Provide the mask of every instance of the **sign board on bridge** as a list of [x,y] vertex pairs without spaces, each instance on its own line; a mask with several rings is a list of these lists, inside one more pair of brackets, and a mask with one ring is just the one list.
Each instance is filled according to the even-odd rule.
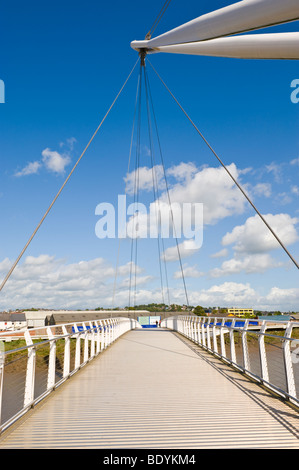
[[159,322],[161,318],[160,316],[141,316],[137,318],[138,321],[143,328],[156,327],[156,322]]

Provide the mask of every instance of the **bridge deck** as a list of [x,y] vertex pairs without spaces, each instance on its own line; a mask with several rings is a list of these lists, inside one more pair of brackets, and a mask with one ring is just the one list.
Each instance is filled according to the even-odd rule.
[[298,431],[298,413],[290,407],[230,367],[178,335],[163,329],[143,329],[129,332],[54,392],[0,439],[0,448],[52,449],[83,448],[169,449],[174,448],[186,449],[263,448],[299,448]]

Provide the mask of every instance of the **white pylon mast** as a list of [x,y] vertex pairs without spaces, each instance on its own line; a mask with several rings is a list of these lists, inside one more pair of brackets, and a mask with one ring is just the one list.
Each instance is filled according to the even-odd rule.
[[147,40],[131,42],[131,47],[136,50],[145,49],[149,52],[163,52],[228,57],[266,59],[299,59],[299,33],[284,33],[237,35],[243,33],[292,21],[299,20],[299,0],[243,0],[239,2],[199,17],[159,36]]

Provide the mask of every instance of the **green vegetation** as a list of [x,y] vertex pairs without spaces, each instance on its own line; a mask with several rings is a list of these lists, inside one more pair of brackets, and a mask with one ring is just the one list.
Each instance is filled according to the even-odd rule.
[[[285,334],[285,330],[266,330],[266,334],[264,338],[265,344],[274,345],[281,344],[283,337]],[[253,331],[247,333],[247,343],[252,344],[257,343],[259,337],[260,336]],[[234,331],[234,341],[235,345],[241,345],[242,339],[242,332]],[[292,333],[292,339],[299,339],[299,328],[293,328]],[[230,339],[228,333],[225,336],[225,343],[228,344],[230,343]]]
[[[151,303],[149,304],[143,304],[132,307],[126,307],[126,310],[146,310],[150,312],[155,312],[174,311],[182,311],[184,310],[184,306],[177,305],[173,304],[169,306],[167,304],[161,303]],[[193,307],[189,307],[190,311]]]
[[[19,371],[24,369],[24,364],[23,360],[27,360],[28,355],[28,351],[26,347],[26,343],[24,339],[13,340],[13,341],[4,343],[4,350],[10,353],[5,356],[5,369],[7,373]],[[48,341],[44,341],[40,340],[33,340],[33,344],[36,345],[36,367],[41,368],[48,366],[50,345]],[[62,369],[64,360],[64,353],[65,339],[58,339],[56,342],[56,366],[57,370]],[[70,344],[71,358],[74,354],[76,343],[76,339],[70,339]]]
[[196,315],[201,316],[207,316],[207,315],[204,308],[201,306],[197,306],[193,309],[193,313]]

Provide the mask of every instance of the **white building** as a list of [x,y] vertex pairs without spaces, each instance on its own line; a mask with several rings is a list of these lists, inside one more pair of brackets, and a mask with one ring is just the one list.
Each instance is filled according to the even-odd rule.
[[147,315],[150,313],[148,311],[134,310],[130,311],[120,310],[38,310],[36,311],[24,311],[25,316],[27,321],[28,328],[36,328],[43,327],[49,324],[52,317],[53,319],[53,315],[63,315],[65,319],[65,323],[70,323],[76,321],[84,321],[87,315],[89,320],[92,319],[110,318],[113,317],[124,316],[134,318],[141,315]]
[[24,313],[0,313],[0,331],[13,331],[21,329],[26,327],[27,325],[26,317],[25,317]]

